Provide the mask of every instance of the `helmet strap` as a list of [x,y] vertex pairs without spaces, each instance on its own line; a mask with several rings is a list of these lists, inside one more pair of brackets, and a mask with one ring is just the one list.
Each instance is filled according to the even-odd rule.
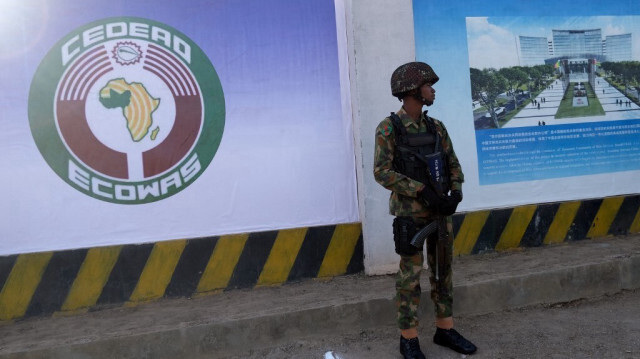
[[424,105],[427,105],[427,100],[423,97],[421,95],[420,91],[420,87],[417,88],[412,90],[411,90],[406,94],[409,95]]
[[413,97],[424,105],[427,105],[427,100],[423,97],[417,91],[412,94]]

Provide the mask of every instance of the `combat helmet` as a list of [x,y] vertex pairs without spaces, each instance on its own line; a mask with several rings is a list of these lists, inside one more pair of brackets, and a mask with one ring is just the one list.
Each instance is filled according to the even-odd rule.
[[399,66],[393,73],[391,77],[391,91],[393,96],[401,100],[407,92],[421,87],[423,84],[427,83],[435,84],[439,79],[431,67],[427,64],[423,62],[411,62]]

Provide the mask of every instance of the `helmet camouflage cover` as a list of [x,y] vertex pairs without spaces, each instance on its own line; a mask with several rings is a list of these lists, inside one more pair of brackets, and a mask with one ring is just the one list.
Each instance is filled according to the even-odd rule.
[[405,93],[418,88],[427,83],[435,84],[439,79],[431,67],[427,64],[423,62],[412,62],[399,66],[393,73],[391,77],[391,89],[392,95],[401,99]]

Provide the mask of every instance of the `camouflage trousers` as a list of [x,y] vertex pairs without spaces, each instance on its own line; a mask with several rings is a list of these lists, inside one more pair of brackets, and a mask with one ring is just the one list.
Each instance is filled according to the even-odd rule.
[[[426,242],[427,246],[427,259],[429,270],[429,277],[431,289],[430,293],[435,309],[435,313],[438,318],[452,317],[453,288],[452,283],[452,269],[451,265],[452,259],[453,241],[451,217],[447,218],[448,235],[447,240],[437,246],[438,236],[436,232],[430,235]],[[421,297],[420,276],[423,268],[424,258],[423,250],[411,256],[401,256],[399,270],[396,276],[396,292],[395,303],[398,315],[397,320],[398,326],[401,330],[417,327],[419,323],[418,312]],[[436,280],[436,251],[438,251],[437,259],[439,266],[438,273],[438,280]]]

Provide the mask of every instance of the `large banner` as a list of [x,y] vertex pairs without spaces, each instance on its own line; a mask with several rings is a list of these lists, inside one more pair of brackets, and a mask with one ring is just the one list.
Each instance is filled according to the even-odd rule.
[[0,157],[2,200],[0,225],[0,255],[37,251],[144,242],[358,221],[353,141],[347,94],[341,87],[341,71],[345,72],[344,33],[333,0],[298,2],[282,0],[214,1],[196,0],[185,3],[166,1],[62,1],[28,0],[0,5],[0,71],[4,86],[0,87]]
[[438,100],[430,113],[445,123],[454,140],[454,147],[462,162],[466,180],[464,187],[465,199],[460,209],[468,210],[597,197],[640,192],[640,185],[634,178],[640,174],[640,15],[640,7],[631,1],[578,1],[563,3],[495,1],[457,2],[414,0],[416,58],[432,65],[441,78],[436,87]]

